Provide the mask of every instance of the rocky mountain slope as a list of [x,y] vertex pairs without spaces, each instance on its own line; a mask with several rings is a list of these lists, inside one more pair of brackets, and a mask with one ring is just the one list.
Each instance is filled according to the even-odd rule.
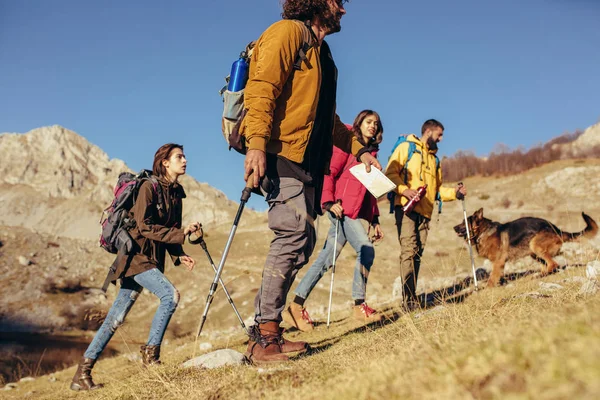
[[[66,237],[96,239],[99,232],[98,221],[103,210],[111,201],[113,188],[119,174],[130,170],[123,161],[109,158],[105,152],[76,133],[60,126],[53,126],[35,129],[25,134],[7,133],[0,134],[0,201],[6,211],[0,214],[0,225],[21,226],[38,231]],[[227,199],[223,193],[188,176],[183,176],[182,181],[187,193],[184,210],[184,220],[196,219],[209,226],[231,221],[238,205]],[[255,215],[251,210],[244,215]]]
[[572,142],[564,144],[554,145],[561,149],[563,153],[569,153],[575,156],[582,155],[588,151],[596,147],[600,146],[600,122],[587,128],[577,139]]

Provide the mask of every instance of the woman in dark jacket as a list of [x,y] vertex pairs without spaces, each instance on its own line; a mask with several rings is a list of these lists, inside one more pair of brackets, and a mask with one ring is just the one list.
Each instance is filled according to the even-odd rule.
[[[185,173],[187,162],[181,145],[169,143],[160,147],[154,155],[153,173],[157,178],[162,190],[157,190],[148,179],[141,185],[135,203],[130,212],[136,224],[128,231],[137,245],[134,253],[129,260],[123,260],[117,267],[116,277],[121,278],[121,286],[117,296],[102,325],[84,354],[71,384],[71,390],[92,390],[100,388],[104,385],[94,383],[91,376],[91,371],[96,361],[117,329],[121,325],[144,287],[160,299],[160,304],[153,319],[147,344],[141,347],[142,358],[144,365],[159,364],[160,346],[170,319],[176,308],[179,298],[179,292],[164,275],[165,252],[168,251],[176,266],[182,263],[191,271],[194,267],[196,261],[184,253],[182,246],[185,236],[200,229],[200,224],[195,222],[182,229],[182,200],[186,195],[177,178]],[[163,202],[158,201],[158,195],[163,196]]]
[[[302,331],[312,330],[313,324],[304,306],[304,302],[319,281],[332,265],[333,257],[337,258],[348,241],[357,254],[357,258],[352,291],[352,297],[354,301],[353,314],[356,319],[365,322],[373,322],[381,320],[381,315],[367,305],[365,301],[367,277],[375,257],[374,247],[360,220],[364,218],[369,224],[369,231],[373,230],[373,236],[377,241],[383,237],[379,222],[379,212],[376,199],[348,170],[359,163],[354,156],[334,146],[330,167],[330,174],[325,176],[321,201],[323,210],[327,210],[332,223],[324,247],[295,290],[295,298],[282,315],[284,320]],[[373,110],[363,110],[357,115],[352,126],[347,125],[354,133],[358,140],[373,156],[377,155],[379,143],[382,141],[383,129],[379,115]],[[332,254],[337,237],[336,255]]]

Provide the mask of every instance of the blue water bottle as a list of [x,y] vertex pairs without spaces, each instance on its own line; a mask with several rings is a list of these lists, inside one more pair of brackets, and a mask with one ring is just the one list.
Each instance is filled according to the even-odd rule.
[[245,52],[242,52],[239,59],[232,64],[231,72],[229,81],[227,89],[232,92],[236,92],[244,88],[248,77],[249,66],[247,58]]

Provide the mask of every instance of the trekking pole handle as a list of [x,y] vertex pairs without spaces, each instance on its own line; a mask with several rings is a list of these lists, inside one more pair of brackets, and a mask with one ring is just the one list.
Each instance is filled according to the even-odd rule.
[[[337,199],[334,203],[335,204],[339,204],[340,206],[342,205],[342,201],[341,199]],[[334,216],[338,221],[342,219],[343,217],[343,213],[342,216],[338,218],[336,215],[331,212],[332,216],[333,214]]]
[[203,233],[202,226],[200,226],[200,228],[198,231],[194,232],[193,233],[198,236],[194,239],[192,239],[192,233],[188,233],[187,238],[188,236],[188,242],[193,245],[199,244],[203,242]]
[[257,173],[253,171],[248,177],[248,178],[245,183],[245,187],[242,192],[242,194],[240,200],[241,203],[246,203],[249,199],[254,189],[253,181],[254,179],[254,174]]
[[248,180],[247,178],[245,188],[253,189],[251,188],[255,187],[253,185],[253,180],[255,172],[254,171],[248,176]]
[[[463,203],[463,208],[464,206],[464,198],[466,197],[457,191],[457,199],[461,200]],[[457,185],[459,189],[463,187],[464,185],[462,181],[460,183],[459,181]]]

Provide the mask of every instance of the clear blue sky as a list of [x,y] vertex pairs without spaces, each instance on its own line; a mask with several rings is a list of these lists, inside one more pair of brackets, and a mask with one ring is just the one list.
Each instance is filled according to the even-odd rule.
[[[237,202],[241,193],[243,157],[227,151],[220,130],[221,101],[218,92],[233,62],[246,43],[258,37],[267,26],[281,17],[279,0],[165,1],[134,1],[0,0],[0,132],[25,132],[40,126],[59,124],[77,132],[135,170],[150,166],[155,149],[167,141],[183,143],[188,157],[188,174],[221,190]],[[342,31],[328,38],[339,70],[338,91],[338,114],[349,123],[362,108],[373,108],[381,114],[385,130],[381,155],[386,158],[397,134],[418,131],[424,119],[437,118],[447,126],[440,154],[448,156],[461,149],[485,155],[500,141],[511,147],[536,145],[562,133],[589,126],[600,119],[600,0],[431,0],[427,1],[381,0],[355,0],[347,5],[347,14],[342,20]],[[254,198],[250,205],[263,210],[263,200]]]

